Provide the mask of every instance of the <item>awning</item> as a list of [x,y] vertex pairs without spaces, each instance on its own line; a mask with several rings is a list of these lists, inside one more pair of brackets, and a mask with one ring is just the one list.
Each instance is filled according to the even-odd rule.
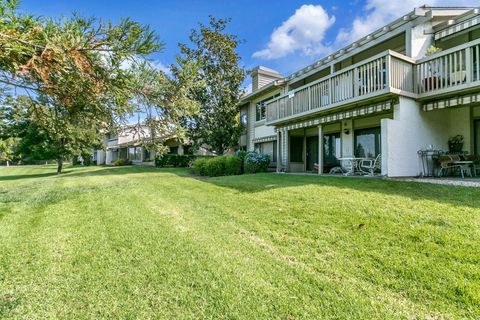
[[275,132],[285,129],[288,130],[296,129],[319,125],[356,117],[361,116],[384,112],[392,109],[392,105],[395,103],[394,100],[389,100],[378,104],[361,107],[341,112],[334,113],[313,119],[300,122],[286,126],[280,127],[275,128]]
[[275,141],[277,138],[277,136],[276,135],[273,135],[269,136],[258,138],[252,140],[253,143],[259,143]]
[[449,108],[460,106],[467,105],[474,103],[480,103],[480,93],[471,94],[460,96],[428,102],[423,105],[423,111],[431,111],[440,109]]
[[479,15],[469,19],[450,26],[446,28],[435,33],[434,38],[435,36],[435,40],[438,40],[446,37],[453,34],[467,29],[480,24],[480,19]]

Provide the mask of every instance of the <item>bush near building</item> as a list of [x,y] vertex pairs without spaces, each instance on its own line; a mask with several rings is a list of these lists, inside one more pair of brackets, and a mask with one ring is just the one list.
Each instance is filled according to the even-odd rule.
[[249,152],[240,154],[214,157],[210,158],[200,158],[195,160],[192,165],[193,171],[196,174],[204,176],[211,176],[209,177],[232,175],[239,175],[245,173],[251,173],[266,172],[270,163],[270,158],[266,155],[261,154],[254,152]]

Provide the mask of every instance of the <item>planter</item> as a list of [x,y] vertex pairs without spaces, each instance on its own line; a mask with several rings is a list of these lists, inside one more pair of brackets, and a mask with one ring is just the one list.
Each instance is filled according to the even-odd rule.
[[452,153],[460,153],[462,152],[463,144],[464,143],[449,143],[449,152]]

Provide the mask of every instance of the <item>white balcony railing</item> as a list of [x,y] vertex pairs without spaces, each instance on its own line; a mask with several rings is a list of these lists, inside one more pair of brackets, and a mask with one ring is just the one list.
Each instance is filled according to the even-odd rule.
[[273,122],[307,114],[345,104],[387,93],[393,88],[398,92],[405,91],[413,93],[413,60],[392,51],[388,51],[346,68],[327,77],[318,80],[296,89],[294,91],[267,102],[267,122]]
[[480,45],[480,40],[476,40],[448,50],[443,51],[432,56],[417,61],[414,72],[416,80],[416,86],[415,90],[419,97],[423,97],[435,94],[447,93],[472,86],[476,82],[480,80],[480,65],[479,61]]
[[464,90],[480,87],[480,39],[446,50],[429,57],[417,60],[412,59],[392,51],[387,51],[296,89],[294,91],[267,102],[267,123],[272,123],[312,114],[324,110],[353,103],[386,94],[399,94],[421,99],[439,95],[455,93]]

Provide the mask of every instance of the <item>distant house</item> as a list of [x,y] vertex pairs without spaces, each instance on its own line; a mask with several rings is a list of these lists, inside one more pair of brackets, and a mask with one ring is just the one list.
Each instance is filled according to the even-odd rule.
[[[153,165],[155,157],[155,152],[152,152],[146,149],[143,144],[150,139],[150,133],[148,128],[144,126],[140,127],[136,126],[124,126],[118,134],[109,134],[104,137],[104,141],[105,149],[98,150],[94,150],[93,155],[93,161],[98,165],[113,165],[115,161],[119,159],[130,160],[134,164],[138,164]],[[165,145],[169,147],[169,153],[182,155],[190,153],[190,145],[187,143],[182,143],[175,137],[173,136],[165,140]],[[195,154],[203,155],[210,154],[207,150],[202,148]]]
[[427,149],[449,150],[448,137],[459,135],[464,137],[463,152],[480,155],[480,13],[479,8],[451,8],[422,6],[359,40],[296,72],[287,77],[283,77],[275,71],[264,67],[256,67],[252,73],[252,92],[242,98],[239,105],[240,117],[246,128],[240,140],[241,148],[258,151],[271,155],[277,171],[306,172],[318,167],[320,173],[327,172],[333,167],[339,165],[339,158],[369,157],[374,158],[381,154],[381,173],[392,177],[415,176],[422,171],[417,151]]

